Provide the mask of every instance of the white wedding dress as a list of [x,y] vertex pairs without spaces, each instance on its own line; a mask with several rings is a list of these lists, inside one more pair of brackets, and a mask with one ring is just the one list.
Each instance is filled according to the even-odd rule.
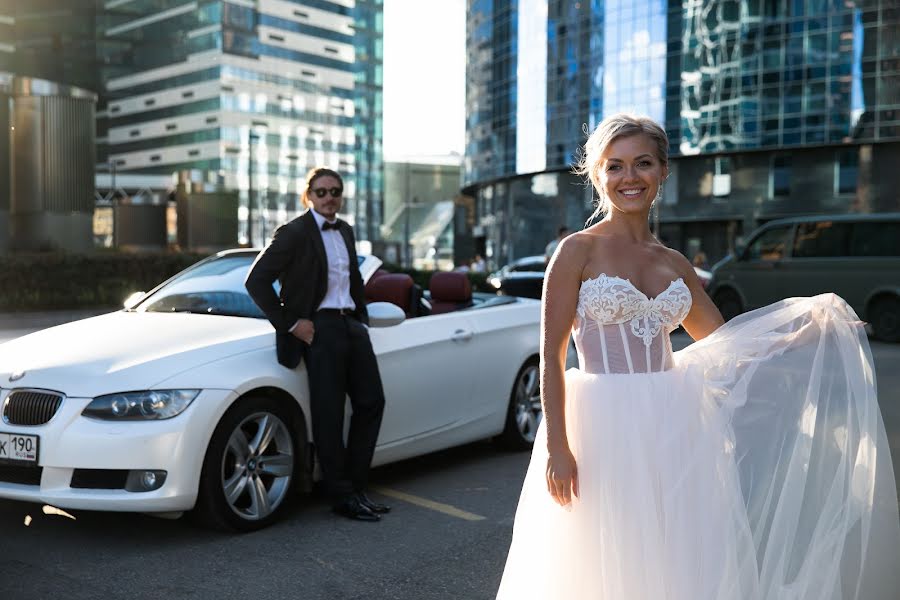
[[544,482],[547,457],[545,430],[540,427],[517,510],[513,538],[498,595],[500,600],[780,600],[895,599],[900,597],[900,530],[895,482],[886,437],[877,402],[870,349],[861,323],[848,304],[833,294],[786,300],[736,318],[700,342],[674,354],[668,337],[691,310],[691,294],[680,278],[655,298],[648,298],[626,279],[604,275],[581,284],[574,330],[580,368],[566,372],[565,416],[569,443],[577,463],[580,495],[564,508],[551,499]]

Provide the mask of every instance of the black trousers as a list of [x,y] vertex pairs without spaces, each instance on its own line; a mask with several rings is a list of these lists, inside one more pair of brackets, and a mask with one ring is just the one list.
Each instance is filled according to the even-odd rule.
[[[385,402],[383,388],[375,356],[366,327],[352,316],[326,312],[316,312],[313,318],[315,333],[306,355],[310,393],[312,430],[326,490],[333,501],[339,501],[349,493],[365,491],[371,463],[380,428]],[[343,437],[345,410],[345,400],[349,395],[352,412],[346,446]]]

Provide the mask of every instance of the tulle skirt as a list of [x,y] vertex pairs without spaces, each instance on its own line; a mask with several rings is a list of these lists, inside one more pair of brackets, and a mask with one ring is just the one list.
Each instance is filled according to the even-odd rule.
[[673,370],[650,374],[592,375],[573,368],[566,373],[566,414],[568,439],[578,467],[579,496],[564,508],[554,503],[545,487],[546,437],[540,427],[518,506],[512,541],[498,599],[733,600],[890,600],[900,596],[900,527],[896,490],[887,441],[877,404],[870,349],[856,314],[839,298],[830,294],[807,299],[790,299],[736,318],[705,339],[676,354]]

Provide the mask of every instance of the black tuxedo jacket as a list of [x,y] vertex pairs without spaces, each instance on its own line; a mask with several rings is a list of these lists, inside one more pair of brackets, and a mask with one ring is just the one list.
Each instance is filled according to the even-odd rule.
[[[278,363],[290,368],[296,367],[305,353],[307,346],[288,331],[300,319],[311,319],[327,292],[328,263],[321,232],[311,212],[311,210],[278,228],[271,242],[258,256],[251,267],[245,282],[249,294],[275,328]],[[367,325],[368,321],[363,282],[359,269],[352,227],[339,219],[339,232],[346,243],[350,265],[350,294],[356,306],[355,317]],[[276,279],[281,282],[280,294],[276,294],[273,285]]]

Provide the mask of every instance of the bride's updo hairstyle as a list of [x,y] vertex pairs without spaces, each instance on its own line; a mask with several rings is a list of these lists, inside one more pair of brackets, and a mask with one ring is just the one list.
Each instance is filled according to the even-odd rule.
[[600,165],[601,157],[609,145],[616,139],[641,134],[647,135],[657,145],[657,157],[664,164],[668,164],[668,152],[669,142],[665,131],[649,117],[619,113],[605,118],[588,137],[579,161],[575,166],[575,174],[588,177],[598,194],[597,206],[588,223],[604,214],[609,208],[609,201],[602,188]]

